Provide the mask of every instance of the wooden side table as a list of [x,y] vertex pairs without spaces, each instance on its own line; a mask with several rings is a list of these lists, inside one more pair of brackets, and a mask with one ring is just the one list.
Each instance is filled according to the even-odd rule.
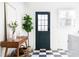
[[19,55],[19,48],[21,45],[21,44],[25,42],[26,46],[27,44],[28,37],[22,36],[18,36],[16,40],[9,39],[6,41],[2,41],[1,43],[1,47],[6,47],[5,54],[5,58],[7,56],[8,48],[17,48],[17,58]]

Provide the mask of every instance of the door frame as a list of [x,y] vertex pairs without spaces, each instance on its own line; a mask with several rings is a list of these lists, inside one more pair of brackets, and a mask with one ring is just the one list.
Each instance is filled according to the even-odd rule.
[[[47,13],[45,14],[49,13],[48,18],[49,16],[49,26],[48,24],[49,29],[48,29],[50,33],[50,26],[51,28],[50,23],[51,19],[50,18],[50,12],[48,11],[43,12],[45,11],[36,11],[35,13],[35,25],[36,23],[35,27],[36,25],[35,32],[35,39],[36,37],[35,44],[35,50],[36,48],[37,40],[37,36],[36,36],[38,28],[37,23],[38,25],[38,21],[36,20],[38,15],[36,13],[38,13],[42,14]],[[50,38],[51,35],[49,33],[49,37],[50,43],[49,41],[50,47],[49,49],[51,49],[51,39],[50,41],[51,36]]]

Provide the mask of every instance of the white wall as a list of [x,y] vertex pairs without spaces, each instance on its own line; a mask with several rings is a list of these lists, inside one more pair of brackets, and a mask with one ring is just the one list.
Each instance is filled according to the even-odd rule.
[[[4,5],[1,1],[0,6],[0,41],[3,41],[4,39]],[[2,56],[2,48],[0,46],[0,56]]]
[[[67,49],[67,46],[68,34],[73,32],[77,33],[77,32],[79,28],[78,29],[79,25],[79,3],[64,3],[66,2],[61,3],[61,2],[58,3],[54,2],[56,3],[52,2],[48,3],[50,2],[27,2],[25,3],[26,13],[32,16],[33,20],[33,24],[34,28],[32,32],[30,34],[30,44],[35,50],[35,39],[36,41],[35,36],[35,27],[36,29],[35,24],[35,12],[38,11],[49,11],[51,16],[50,23],[50,35],[51,33],[50,38],[51,42],[50,40],[51,44],[51,49],[55,49],[59,48],[63,49]],[[68,27],[61,27],[58,21],[59,21],[58,18],[58,9],[62,9],[60,8],[65,8],[70,9],[68,8],[73,9],[75,9],[77,14],[75,21],[75,25],[74,26],[72,25]]]

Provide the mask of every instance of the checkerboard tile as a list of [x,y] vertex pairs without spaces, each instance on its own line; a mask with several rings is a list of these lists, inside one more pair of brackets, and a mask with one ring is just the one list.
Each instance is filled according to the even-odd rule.
[[55,50],[51,50],[42,49],[38,50],[34,50],[33,53],[32,57],[68,57],[67,53],[68,51],[60,49]]
[[53,55],[62,55],[58,52],[54,52]]
[[46,55],[46,52],[40,52],[39,55]]
[[47,57],[54,57],[54,55],[47,55]]
[[68,57],[68,55],[62,55],[62,57]]
[[32,57],[39,57],[39,55],[32,55]]

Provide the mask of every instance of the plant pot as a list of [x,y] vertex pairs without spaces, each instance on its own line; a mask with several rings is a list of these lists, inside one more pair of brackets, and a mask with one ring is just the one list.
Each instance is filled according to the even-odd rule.
[[32,52],[32,50],[31,46],[28,46],[27,49],[29,52]]

